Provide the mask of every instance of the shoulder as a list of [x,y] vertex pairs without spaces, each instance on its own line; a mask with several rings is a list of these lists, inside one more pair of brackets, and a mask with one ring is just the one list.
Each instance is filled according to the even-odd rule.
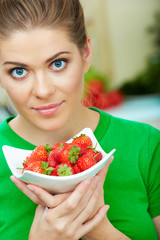
[[128,163],[133,161],[139,165],[139,164],[145,168],[147,164],[149,166],[156,158],[156,162],[158,162],[158,153],[160,157],[160,130],[157,129],[148,124],[143,123],[124,119],[116,117],[102,111],[100,111],[101,118],[103,119],[103,123],[98,125],[98,132],[96,132],[98,139],[97,139],[104,150],[104,151],[108,152],[115,148],[116,150],[116,154],[120,158],[127,159]]
[[10,116],[3,120],[0,124],[0,130],[2,130],[7,126],[9,121],[16,117],[15,115],[11,116]]
[[13,145],[11,144],[16,142],[16,135],[10,127],[8,123],[11,120],[16,116],[11,116],[7,118],[0,124],[0,146],[2,147],[4,145]]
[[123,138],[123,142],[126,139],[132,139],[131,140],[136,138],[141,139],[145,141],[150,138],[154,138],[158,141],[160,141],[160,130],[157,129],[148,124],[139,122],[116,117],[109,114],[101,110],[95,108],[91,108],[94,110],[99,112],[100,114],[100,120],[96,130],[95,129],[95,134],[99,136],[100,134],[102,139],[103,138],[110,136],[111,134],[113,139],[115,134],[117,141],[118,137]]
[[[136,137],[140,138],[145,139],[145,137],[153,137],[160,141],[160,130],[157,129],[150,125],[146,123],[139,122],[116,117],[109,114],[105,112],[101,111],[101,115],[103,119],[109,119],[109,126],[108,130],[119,135],[128,136],[128,138],[132,137]],[[107,132],[106,133],[107,135]]]

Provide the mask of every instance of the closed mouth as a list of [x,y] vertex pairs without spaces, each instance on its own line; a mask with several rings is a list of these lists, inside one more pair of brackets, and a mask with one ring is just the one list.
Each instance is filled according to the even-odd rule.
[[38,107],[34,107],[33,109],[41,111],[42,110],[47,110],[52,109],[56,107],[57,107],[62,104],[63,100],[62,102],[54,104],[47,105]]
[[52,116],[52,115],[57,113],[57,110],[58,112],[60,108],[64,101],[61,102],[53,104],[51,104],[43,106],[35,107],[31,109],[33,109],[39,114],[46,117]]

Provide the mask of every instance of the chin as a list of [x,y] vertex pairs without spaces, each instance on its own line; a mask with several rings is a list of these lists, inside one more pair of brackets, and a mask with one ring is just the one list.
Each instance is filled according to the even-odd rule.
[[65,121],[64,120],[62,121],[58,120],[60,121],[55,121],[52,119],[48,120],[44,120],[38,124],[38,123],[35,124],[37,127],[38,128],[44,131],[50,132],[55,131],[60,129],[65,125]]

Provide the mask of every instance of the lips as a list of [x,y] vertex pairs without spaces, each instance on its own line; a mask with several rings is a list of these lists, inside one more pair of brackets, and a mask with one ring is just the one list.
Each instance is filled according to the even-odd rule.
[[46,110],[54,108],[61,104],[62,103],[59,103],[55,104],[51,104],[46,106],[42,106],[34,108],[36,110]]
[[63,101],[59,103],[53,104],[42,106],[37,107],[33,108],[38,114],[45,116],[50,116],[54,114],[58,111],[61,106],[63,102]]

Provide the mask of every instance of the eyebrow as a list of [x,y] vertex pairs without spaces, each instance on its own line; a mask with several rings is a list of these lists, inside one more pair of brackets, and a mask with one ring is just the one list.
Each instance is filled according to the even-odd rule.
[[60,52],[51,57],[44,62],[47,63],[52,61],[60,55],[65,54],[71,54],[71,52],[65,51],[64,52]]
[[[71,52],[65,51],[61,52],[60,52],[54,55],[45,61],[45,63],[48,63],[52,61],[58,57],[59,56],[63,54],[71,54]],[[4,62],[3,65],[12,64],[12,65],[16,65],[22,67],[28,67],[28,65],[21,63],[17,62],[7,61],[8,62]]]

